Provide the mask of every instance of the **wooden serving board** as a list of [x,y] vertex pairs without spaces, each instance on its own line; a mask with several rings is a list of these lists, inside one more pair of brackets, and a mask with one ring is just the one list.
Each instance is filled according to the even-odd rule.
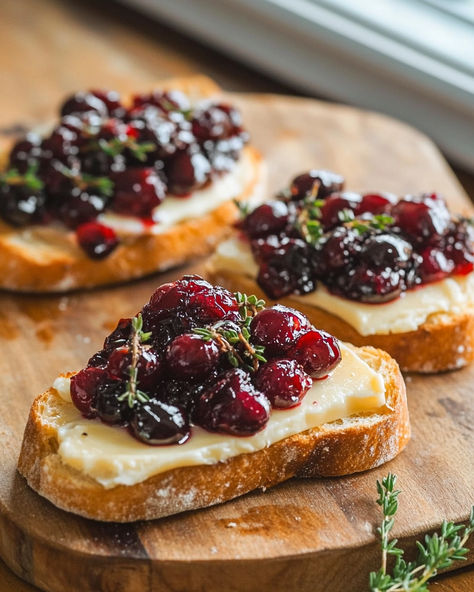
[[[403,493],[394,534],[410,549],[416,536],[439,526],[443,518],[459,521],[466,519],[474,496],[473,433],[474,367],[433,377],[407,376],[407,382],[413,437],[404,453],[384,467],[347,478],[316,480],[293,480],[266,492],[255,492],[226,504],[157,521],[125,525],[96,523],[61,511],[33,492],[15,470],[28,409],[35,395],[47,388],[59,372],[81,368],[120,316],[130,316],[140,308],[158,284],[182,275],[181,269],[123,286],[63,296],[37,297],[0,294],[1,396],[0,418],[0,557],[22,578],[49,592],[77,591],[206,592],[259,591],[330,592],[367,590],[368,572],[379,565],[378,545],[374,532],[381,515],[375,500],[375,482],[389,471],[397,473]],[[240,103],[254,142],[268,157],[269,188],[272,192],[284,186],[292,175],[314,166],[330,168],[345,175],[349,189],[402,192],[441,191],[457,210],[470,207],[456,179],[432,143],[419,133],[402,124],[379,115],[305,99],[244,95],[231,97]]]

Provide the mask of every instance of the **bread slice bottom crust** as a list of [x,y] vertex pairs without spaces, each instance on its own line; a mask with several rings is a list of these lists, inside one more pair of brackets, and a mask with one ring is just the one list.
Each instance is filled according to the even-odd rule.
[[31,487],[58,507],[95,520],[123,522],[154,519],[186,511],[210,506],[229,500],[258,488],[266,489],[293,477],[320,477],[339,476],[368,470],[392,459],[404,448],[410,436],[410,430],[405,387],[398,365],[388,354],[370,347],[358,349],[359,356],[382,376],[386,390],[386,405],[374,413],[365,413],[329,423],[289,437],[259,451],[239,455],[215,464],[181,467],[158,474],[132,486],[120,485],[107,490],[95,480],[64,463],[58,453],[57,425],[53,419],[61,414],[61,405],[65,404],[53,388],[34,400],[25,430],[18,468]]
[[[21,292],[36,292],[45,293],[70,291],[75,289],[102,286],[130,280],[175,267],[195,258],[211,253],[214,248],[230,231],[231,224],[238,218],[238,211],[232,199],[248,200],[256,190],[263,177],[263,160],[259,152],[252,146],[245,146],[240,157],[249,161],[250,177],[241,194],[230,199],[203,216],[180,222],[160,234],[125,237],[112,254],[101,260],[91,260],[68,236],[68,232],[64,230],[63,236],[52,238],[52,243],[34,240],[34,232],[29,239],[20,239],[21,229],[16,229],[0,221],[0,288]],[[155,87],[165,90],[180,90],[190,96],[202,99],[217,97],[223,92],[210,78],[199,76],[176,78],[158,82]],[[6,164],[9,145],[0,155],[0,169]],[[43,231],[46,227],[35,227]]]
[[[327,331],[342,340],[358,346],[369,345],[384,350],[395,358],[403,371],[423,373],[434,373],[461,368],[474,361],[474,313],[461,314],[437,313],[433,314],[415,331],[385,334],[363,335],[342,319],[320,308],[305,304],[290,296],[278,300],[283,304],[298,309],[306,315],[314,325]],[[226,287],[232,291],[239,291],[249,294],[254,294],[268,301],[268,298],[253,279],[224,270],[214,270],[211,263],[208,268],[208,278],[213,282]]]

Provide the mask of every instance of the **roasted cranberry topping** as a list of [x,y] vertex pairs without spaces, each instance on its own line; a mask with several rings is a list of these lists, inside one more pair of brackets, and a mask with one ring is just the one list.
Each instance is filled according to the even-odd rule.
[[161,203],[165,197],[166,191],[166,186],[154,168],[130,168],[120,172],[113,173],[112,178],[115,184],[115,193],[112,205],[112,209],[117,212],[126,215],[130,215],[142,218],[151,218],[153,209]]
[[[125,108],[116,92],[107,90],[93,90],[73,94],[61,105],[59,121],[49,135],[43,138],[31,133],[15,144],[10,153],[7,170],[0,174],[0,218],[14,226],[60,222],[73,231],[87,222],[95,222],[100,214],[110,209],[120,215],[140,218],[146,223],[159,223],[152,214],[169,193],[185,197],[210,183],[213,179],[233,169],[249,136],[242,127],[239,111],[227,104],[206,102],[193,107],[186,96],[179,92],[158,92],[135,96],[131,108]],[[105,258],[113,249],[91,247],[91,241],[78,237],[78,243],[91,258]]]
[[268,362],[261,367],[256,377],[255,383],[257,388],[265,394],[275,408],[290,408],[300,403],[306,393],[312,385],[311,379],[300,364],[295,359],[282,359]]
[[256,238],[270,234],[278,233],[284,229],[288,221],[289,214],[287,205],[281,201],[272,201],[258,207],[247,216],[242,223],[242,227],[247,235],[252,238]]
[[301,174],[294,178],[290,185],[289,192],[292,200],[299,201],[309,197],[323,199],[327,197],[331,194],[342,190],[344,186],[344,179],[342,176],[332,172],[323,170],[312,170],[307,173]]
[[88,367],[75,374],[71,379],[71,397],[74,404],[85,417],[94,417],[96,414],[96,398],[98,386],[107,379],[107,374],[102,368],[92,367]]
[[119,244],[118,238],[114,230],[102,224],[95,222],[88,222],[78,227],[76,232],[78,241],[81,247],[91,259],[102,259],[109,255]]
[[265,346],[265,351],[270,355],[280,355],[284,354],[296,339],[309,330],[311,326],[307,318],[301,313],[293,309],[280,305],[260,311],[251,321],[250,330],[255,343]]
[[314,291],[319,281],[333,293],[349,299],[375,304],[393,300],[403,292],[424,283],[440,280],[451,274],[468,274],[474,270],[474,219],[451,216],[443,197],[436,193],[426,193],[416,196],[405,196],[399,199],[389,193],[364,193],[341,192],[344,178],[326,171],[311,171],[294,178],[289,188],[278,195],[277,200],[265,203],[246,215],[236,226],[248,237],[254,258],[258,265],[257,282],[269,297],[276,300],[290,294],[304,294]]
[[[141,350],[136,361],[137,379],[144,390],[152,390],[162,375],[162,362],[157,351],[151,348]],[[129,346],[124,346],[114,350],[110,355],[106,368],[109,374],[113,377],[122,380],[128,378],[132,361],[132,352]]]
[[319,378],[328,374],[341,358],[336,340],[326,333],[316,331],[305,316],[295,310],[279,305],[266,309],[264,301],[239,293],[233,294],[194,275],[160,286],[154,293],[149,302],[136,317],[121,319],[115,329],[105,340],[103,349],[91,357],[86,368],[71,379],[71,398],[84,417],[99,419],[108,424],[126,426],[132,435],[143,442],[155,445],[184,443],[191,434],[193,423],[207,430],[241,436],[249,436],[264,428],[270,416],[271,407],[285,409],[299,404],[312,384],[311,376]]
[[193,417],[196,423],[207,430],[242,436],[253,434],[264,427],[270,417],[270,405],[266,396],[254,387],[248,374],[239,367],[225,372],[218,381],[201,396],[197,404]]
[[178,407],[152,398],[149,402],[138,407],[133,415],[130,423],[130,427],[134,436],[138,439],[150,445],[182,444],[189,438],[190,430],[188,418],[186,412]]
[[166,359],[168,367],[173,376],[177,378],[201,378],[207,375],[217,366],[220,355],[220,351],[218,346],[213,340],[205,341],[197,334],[183,334],[175,338],[168,347],[166,354]]
[[341,358],[341,354],[339,346],[336,339],[332,336],[325,332],[312,329],[301,336],[291,348],[288,353],[289,356],[299,362],[307,374],[314,378],[319,378],[328,374],[339,362]]

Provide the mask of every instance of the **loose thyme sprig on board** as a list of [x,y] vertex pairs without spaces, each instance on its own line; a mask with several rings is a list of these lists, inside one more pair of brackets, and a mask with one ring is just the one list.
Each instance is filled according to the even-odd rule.
[[129,407],[133,408],[136,401],[143,403],[149,401],[149,396],[138,388],[138,379],[137,381],[138,370],[137,365],[141,347],[145,343],[149,340],[152,334],[151,332],[143,332],[143,319],[141,313],[131,320],[132,330],[132,334],[130,338],[130,344],[132,357],[129,369],[129,377],[125,392],[117,398],[120,401],[127,400]]
[[[234,294],[239,305],[239,311],[241,318],[241,324],[238,325],[239,331],[235,330],[228,321],[220,321],[210,326],[193,329],[193,332],[206,341],[214,340],[222,351],[226,353],[230,364],[234,367],[244,367],[251,371],[257,372],[260,362],[264,363],[267,361],[264,355],[264,346],[250,344],[250,332],[249,327],[252,319],[258,311],[265,307],[265,301],[253,295],[248,296],[239,292]],[[241,352],[236,346],[242,345]]]
[[[412,562],[406,562],[403,558],[404,551],[397,547],[397,539],[388,540],[389,534],[393,527],[396,513],[398,509],[398,497],[400,491],[394,489],[397,477],[390,473],[381,482],[377,481],[377,489],[379,496],[377,502],[382,508],[384,518],[381,525],[377,530],[381,540],[382,556],[381,568],[375,572],[371,572],[369,578],[370,592],[428,592],[428,581],[437,574],[438,570],[450,567],[454,561],[465,560],[468,549],[464,546],[474,529],[474,505],[471,509],[468,525],[456,525],[452,522],[443,521],[440,532],[432,535],[425,535],[423,543],[417,540],[418,558]],[[387,573],[387,560],[389,555],[395,556],[395,562],[391,573]]]

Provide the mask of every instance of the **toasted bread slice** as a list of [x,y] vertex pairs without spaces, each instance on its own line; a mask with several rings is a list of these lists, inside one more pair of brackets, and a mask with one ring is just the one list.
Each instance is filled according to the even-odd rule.
[[[228,201],[222,202],[213,210],[199,217],[182,220],[159,234],[147,234],[126,236],[112,254],[101,260],[91,260],[77,244],[74,233],[60,228],[45,226],[34,226],[16,229],[0,221],[0,288],[23,292],[60,292],[121,282],[140,277],[179,265],[191,259],[210,253],[219,241],[226,236],[238,213],[233,199],[247,200],[259,191],[263,168],[262,158],[258,151],[250,145],[242,150],[241,159],[248,172],[241,195],[230,195]],[[157,83],[156,88],[167,90],[179,90],[187,94],[191,99],[204,99],[218,96],[221,91],[212,80],[204,76],[194,76],[186,78],[175,78]],[[0,168],[5,165],[8,149],[0,157]]]
[[[414,331],[399,333],[361,335],[356,329],[340,318],[318,307],[306,304],[290,296],[278,300],[283,304],[298,309],[306,315],[314,325],[327,331],[343,341],[347,341],[359,346],[368,345],[385,350],[396,359],[402,370],[423,373],[435,373],[460,368],[474,361],[474,315],[471,310],[463,314],[434,313],[429,316],[426,321]],[[224,286],[230,290],[255,294],[259,297],[269,300],[253,278],[227,270],[212,268],[212,260],[208,267],[208,275],[211,281]]]
[[26,428],[18,467],[32,488],[61,508],[96,520],[125,522],[157,518],[213,505],[226,501],[258,488],[267,488],[294,477],[316,477],[345,475],[373,468],[395,457],[406,446],[410,432],[405,386],[397,363],[385,352],[369,347],[357,349],[358,355],[382,377],[385,387],[386,405],[373,413],[364,413],[329,423],[283,439],[262,450],[232,457],[223,462],[177,468],[160,473],[134,485],[120,485],[107,489],[95,480],[64,463],[58,453],[58,419],[64,411],[64,406],[73,404],[64,401],[53,387],[33,402]]

